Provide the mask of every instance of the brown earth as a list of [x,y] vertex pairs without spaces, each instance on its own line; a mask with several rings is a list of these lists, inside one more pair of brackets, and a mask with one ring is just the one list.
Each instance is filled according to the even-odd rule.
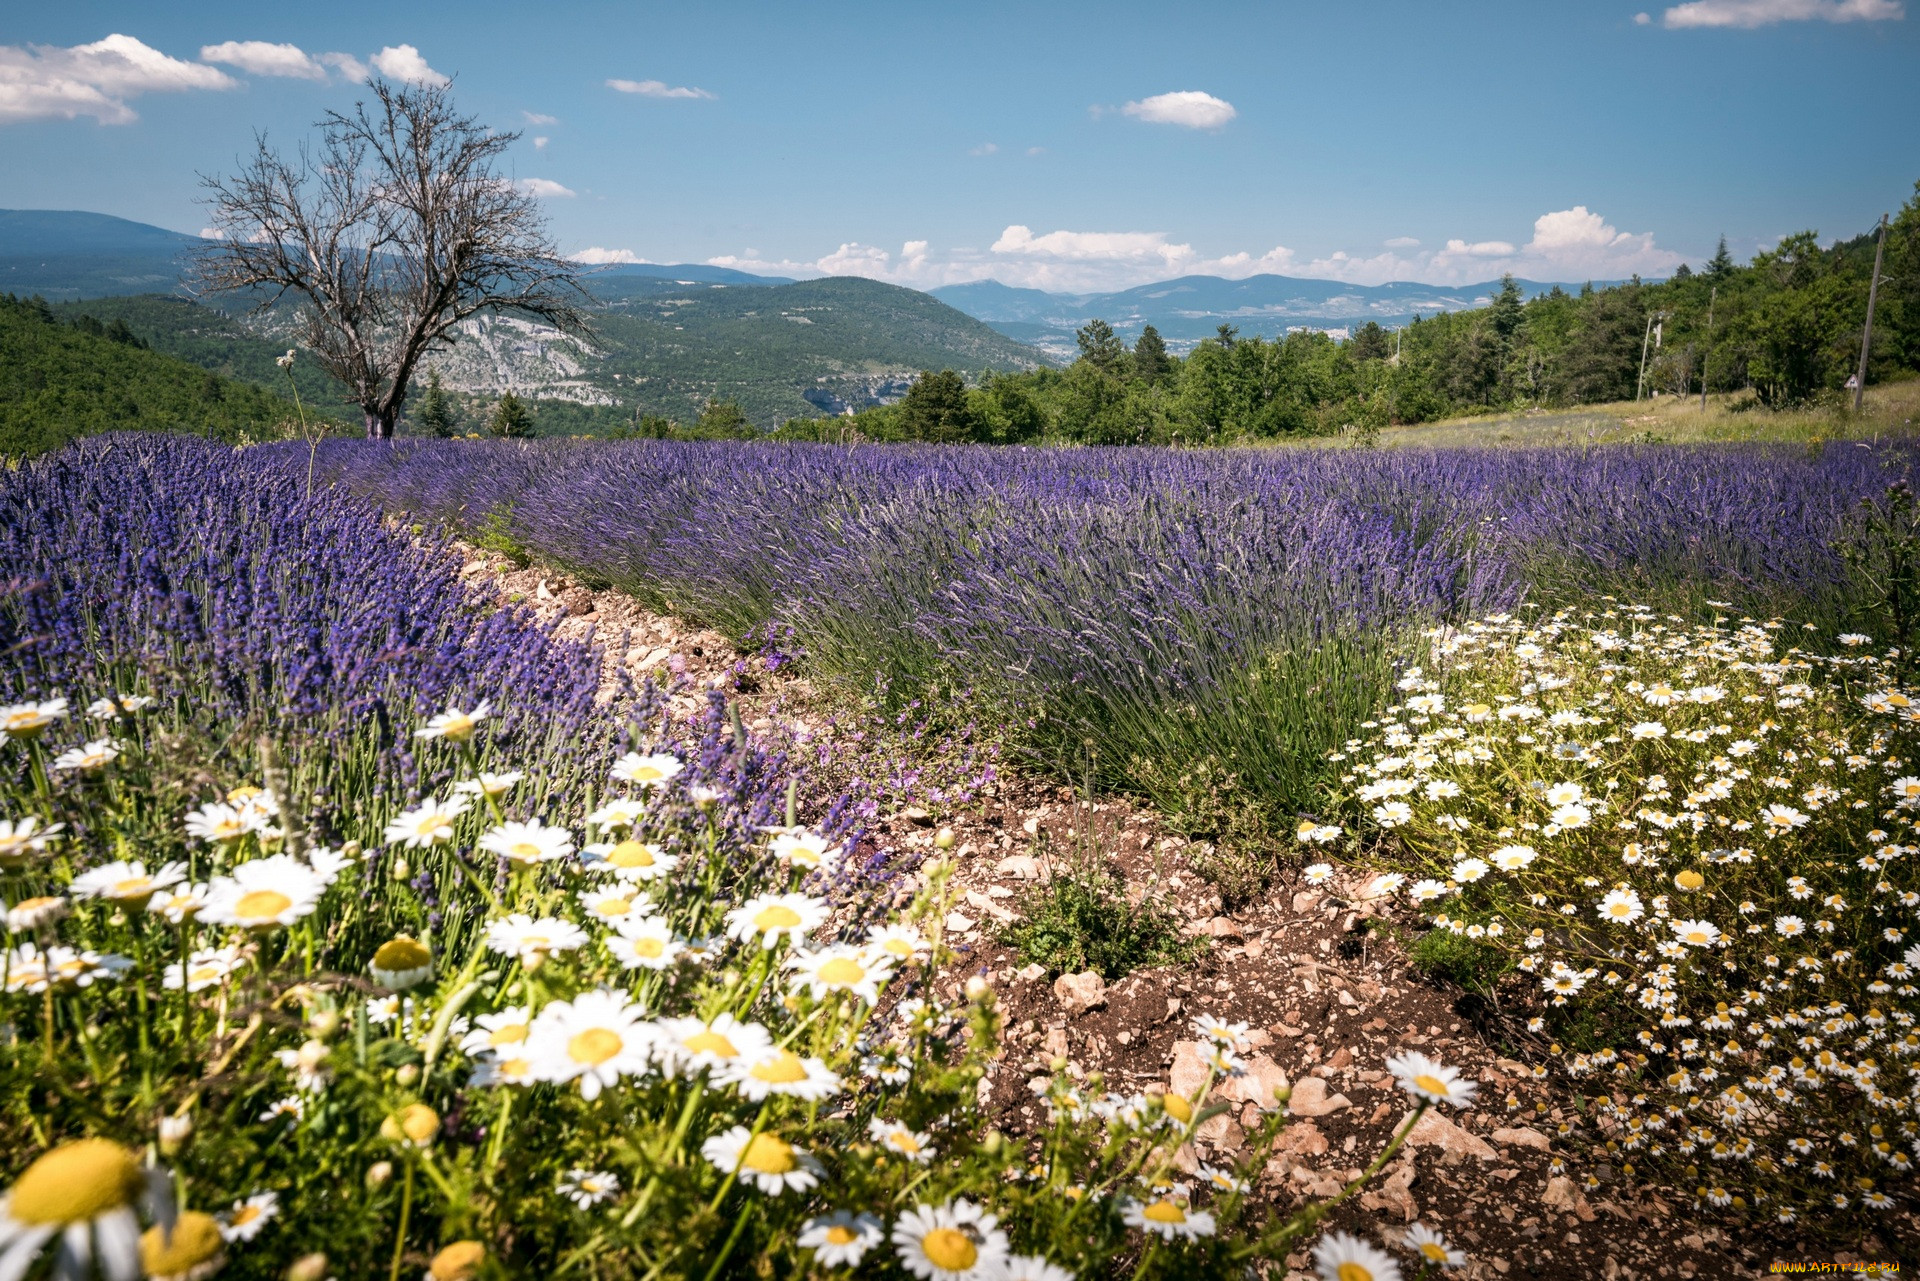
[[[937,827],[953,829],[956,900],[946,926],[963,959],[941,980],[953,988],[977,973],[994,985],[1006,1019],[1006,1045],[985,1087],[998,1125],[1017,1135],[1045,1121],[1028,1081],[1062,1058],[1078,1079],[1100,1073],[1108,1090],[1195,1089],[1205,1078],[1193,1051],[1191,1021],[1202,1013],[1249,1024],[1248,1075],[1214,1088],[1233,1109],[1204,1126],[1194,1156],[1222,1163],[1243,1147],[1277,1088],[1291,1085],[1290,1122],[1257,1190],[1281,1210],[1334,1194],[1382,1151],[1411,1109],[1383,1065],[1387,1055],[1418,1049],[1480,1083],[1476,1107],[1433,1110],[1374,1183],[1327,1222],[1384,1244],[1416,1219],[1442,1231],[1471,1261],[1453,1277],[1602,1279],[1762,1277],[1774,1262],[1839,1264],[1911,1256],[1920,1228],[1905,1214],[1900,1235],[1842,1246],[1795,1239],[1787,1229],[1704,1219],[1685,1196],[1625,1185],[1608,1165],[1579,1161],[1581,1118],[1561,1080],[1504,1053],[1525,1054],[1526,1035],[1482,1001],[1413,971],[1399,943],[1367,926],[1377,916],[1410,934],[1419,922],[1364,894],[1370,874],[1344,871],[1315,888],[1288,874],[1263,901],[1230,914],[1188,861],[1190,847],[1149,812],[1121,799],[1086,804],[1043,780],[1004,776],[975,803],[948,814],[907,808],[868,825],[879,849],[931,856]],[[591,591],[564,575],[468,549],[467,580],[528,602],[564,636],[603,644],[609,696],[622,672],[674,682],[673,710],[689,715],[712,687],[738,698],[752,730],[791,741],[831,732],[831,717],[811,686],[738,651],[726,636],[651,613],[617,591]],[[1124,879],[1134,902],[1150,893],[1207,944],[1193,962],[1139,971],[1108,985],[1092,975],[1051,978],[998,941],[998,933],[1068,852],[1092,850]],[[1309,1281],[1312,1266],[1304,1249],[1287,1260],[1287,1281]]]

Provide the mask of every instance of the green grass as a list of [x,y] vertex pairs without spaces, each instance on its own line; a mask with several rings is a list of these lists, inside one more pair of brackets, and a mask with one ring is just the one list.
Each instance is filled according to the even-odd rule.
[[1001,930],[1000,941],[1014,948],[1023,963],[1042,965],[1052,975],[1093,971],[1109,982],[1142,967],[1183,962],[1197,955],[1203,943],[1183,936],[1179,918],[1164,908],[1152,894],[1143,895],[1137,904],[1128,902],[1125,883],[1089,852],[1083,852],[1056,865],[1051,881],[1031,889],[1018,905],[1022,917]]

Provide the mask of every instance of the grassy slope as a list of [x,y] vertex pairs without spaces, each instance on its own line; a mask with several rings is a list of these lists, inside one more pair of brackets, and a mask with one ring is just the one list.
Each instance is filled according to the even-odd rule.
[[[1735,408],[1752,398],[1744,394],[1710,396],[1704,412],[1698,397],[1603,403],[1558,410],[1459,418],[1381,431],[1378,442],[1384,447],[1403,448],[1582,445],[1643,442],[1695,443],[1757,440],[1794,442],[1827,439],[1856,439],[1913,433],[1914,420],[1920,417],[1920,378],[1870,386],[1858,418],[1843,406],[1772,412],[1758,407]],[[1321,447],[1339,447],[1350,442],[1338,437],[1304,443]]]
[[245,382],[229,379],[161,353],[114,341],[39,318],[30,308],[0,301],[0,455],[32,454],[55,448],[73,437],[111,430],[172,430],[232,439],[272,435],[296,414],[292,403]]

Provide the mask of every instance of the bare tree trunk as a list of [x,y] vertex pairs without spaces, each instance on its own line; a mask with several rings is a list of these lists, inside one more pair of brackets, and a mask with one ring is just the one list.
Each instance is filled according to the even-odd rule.
[[363,409],[366,437],[370,440],[387,440],[393,438],[395,425],[395,416],[390,410],[378,409]]

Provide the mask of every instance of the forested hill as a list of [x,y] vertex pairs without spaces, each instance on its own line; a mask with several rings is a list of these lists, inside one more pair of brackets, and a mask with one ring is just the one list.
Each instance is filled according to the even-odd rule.
[[124,325],[81,315],[63,321],[43,301],[0,293],[0,456],[21,456],[51,449],[76,436],[111,430],[175,430],[236,441],[244,434],[265,438],[296,417],[295,405],[252,384],[227,378],[149,348]]

